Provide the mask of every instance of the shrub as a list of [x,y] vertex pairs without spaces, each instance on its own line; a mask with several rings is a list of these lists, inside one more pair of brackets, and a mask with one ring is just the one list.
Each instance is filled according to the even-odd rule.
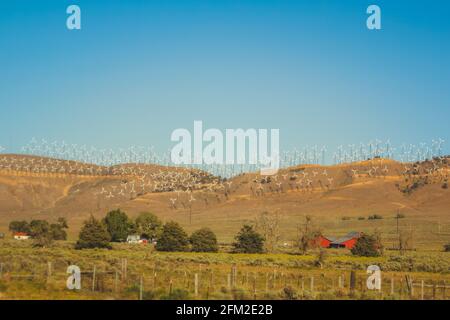
[[111,241],[116,242],[120,242],[125,241],[130,232],[132,228],[132,224],[125,212],[123,212],[119,209],[108,212],[103,221],[105,223],[107,230],[111,237]]
[[192,246],[191,250],[195,252],[218,252],[218,247],[216,235],[208,228],[203,228],[196,231],[191,235],[190,240]]
[[448,245],[447,243],[444,247],[444,251],[446,252],[450,252],[450,242]]
[[298,295],[296,290],[290,286],[287,286],[282,289],[281,296],[283,300],[294,300],[298,299]]
[[405,214],[399,213],[396,215],[396,219],[402,219],[406,217]]
[[156,245],[156,249],[159,251],[188,251],[188,246],[189,242],[188,240],[188,236],[181,226],[177,223],[172,221],[173,222],[168,222],[164,225],[162,233]]
[[233,245],[233,253],[262,253],[264,244],[264,238],[258,233],[254,230],[252,226],[248,225],[244,225],[234,239],[237,241]]
[[76,249],[99,248],[104,248],[111,249],[109,242],[111,238],[108,232],[103,224],[92,216],[91,216],[84,224],[79,234],[79,239],[75,246]]
[[361,216],[357,218],[359,219],[357,220],[365,220],[365,217]]
[[381,245],[375,236],[369,235],[362,235],[358,240],[355,245],[351,250],[352,254],[358,256],[374,257],[382,255],[381,254]]
[[368,218],[368,220],[373,220],[382,219],[384,218],[380,215],[376,214],[372,215],[371,214]]
[[183,289],[175,288],[169,293],[160,297],[161,300],[187,300],[189,297],[190,296],[188,291]]

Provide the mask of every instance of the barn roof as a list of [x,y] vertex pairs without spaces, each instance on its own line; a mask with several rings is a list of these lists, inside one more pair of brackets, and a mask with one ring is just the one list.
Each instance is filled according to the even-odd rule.
[[347,235],[337,239],[332,242],[332,244],[340,244],[347,241],[352,239],[359,238],[361,234],[358,232],[351,232],[347,234]]
[[332,242],[336,240],[337,238],[336,237],[326,236],[322,236],[323,238]]

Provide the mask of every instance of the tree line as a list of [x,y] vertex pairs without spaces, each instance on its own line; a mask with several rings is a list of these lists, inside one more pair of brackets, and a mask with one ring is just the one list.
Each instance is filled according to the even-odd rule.
[[66,229],[68,229],[68,225],[66,219],[60,216],[55,223],[50,223],[45,220],[32,220],[28,222],[24,220],[20,221],[11,221],[9,225],[9,230],[13,233],[25,233],[33,238],[33,242],[34,246],[43,247],[49,246],[54,240],[67,240],[67,234]]
[[[216,235],[211,229],[205,227],[195,231],[189,236],[178,222],[170,221],[163,224],[161,220],[155,215],[149,212],[140,213],[135,220],[130,219],[125,212],[118,209],[108,212],[103,219],[99,220],[92,216],[86,221],[85,221],[79,234],[79,238],[75,245],[75,249],[100,248],[112,249],[111,242],[124,242],[129,235],[137,235],[154,243],[157,251],[177,251],[181,252],[185,251],[202,252],[217,252],[219,247]],[[240,253],[260,253],[264,252],[264,237],[256,231],[252,225],[244,225],[236,236],[233,245],[233,252]]]

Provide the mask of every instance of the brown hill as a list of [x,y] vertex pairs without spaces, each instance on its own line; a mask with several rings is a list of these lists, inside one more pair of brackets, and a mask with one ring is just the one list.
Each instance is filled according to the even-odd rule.
[[[108,210],[120,207],[133,217],[142,211],[152,211],[165,220],[172,219],[181,222],[190,232],[198,227],[209,226],[217,233],[220,241],[230,241],[243,222],[251,222],[263,211],[278,213],[282,237],[286,241],[292,240],[305,214],[313,216],[316,222],[325,232],[344,233],[350,229],[371,230],[378,228],[391,232],[397,226],[393,218],[398,210],[409,218],[405,223],[421,229],[420,240],[426,239],[427,233],[440,235],[432,237],[436,242],[449,240],[445,230],[450,234],[450,191],[446,187],[449,171],[449,163],[447,158],[413,164],[384,159],[378,159],[332,166],[302,165],[280,170],[276,176],[265,177],[255,173],[242,174],[226,181],[198,170],[153,165],[129,164],[107,167],[56,159],[16,155],[0,155],[0,231],[6,231],[10,220],[40,218],[53,220],[61,216],[68,218],[71,236],[75,237],[83,221],[91,214],[102,218]],[[367,221],[367,215],[378,214],[386,218],[379,221]]]

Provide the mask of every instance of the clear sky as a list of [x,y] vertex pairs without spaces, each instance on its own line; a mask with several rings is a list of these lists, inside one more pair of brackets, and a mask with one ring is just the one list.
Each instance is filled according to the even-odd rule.
[[[0,1],[0,144],[12,151],[35,137],[106,148],[153,145],[162,151],[172,146],[170,135],[175,128],[192,128],[193,120],[203,120],[204,126],[219,128],[279,128],[281,148],[300,148],[306,145],[326,145],[331,149],[337,146],[388,138],[395,144],[429,142],[434,138],[445,138],[447,154],[450,136],[450,1],[364,1],[360,0],[298,1],[226,1],[222,0],[200,1],[181,0],[139,1],[92,0],[84,1],[15,1]],[[366,27],[366,7],[371,4],[380,5],[382,12],[382,31],[369,31]],[[81,7],[82,30],[70,31],[66,28],[66,6],[76,4]]]

